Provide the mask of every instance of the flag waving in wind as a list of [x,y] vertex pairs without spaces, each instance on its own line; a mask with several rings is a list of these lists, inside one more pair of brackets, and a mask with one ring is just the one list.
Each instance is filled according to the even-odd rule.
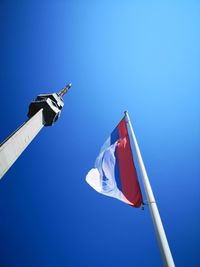
[[152,219],[161,253],[164,266],[173,267],[175,266],[162,223],[157,206],[151,187],[140,151],[132,125],[127,111],[125,111],[125,115],[106,141],[100,151],[95,163],[95,168],[91,169],[87,175],[86,178],[87,183],[97,191],[102,194],[116,198],[136,208],[140,207],[143,202],[142,195],[137,176],[132,153],[127,125],[128,124],[137,157],[143,183]]
[[86,177],[86,182],[98,192],[108,196],[116,198],[134,207],[139,207],[143,203],[142,196],[133,159],[128,132],[126,121],[126,118],[124,117],[117,126],[103,145],[95,163],[95,168],[91,169]]

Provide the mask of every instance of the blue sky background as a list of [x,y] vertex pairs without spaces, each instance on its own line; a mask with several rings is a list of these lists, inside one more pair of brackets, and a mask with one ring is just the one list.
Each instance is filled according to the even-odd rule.
[[1,115],[0,140],[2,141],[25,121],[29,103],[39,93],[57,91],[68,82],[73,82],[73,87],[65,98],[65,105],[59,121],[52,127],[44,128],[0,182],[0,266],[5,267],[52,267],[77,266],[98,267],[162,266],[161,258],[148,208],[144,211],[132,208],[114,199],[98,194],[85,183],[85,176],[93,164],[102,144],[122,117],[124,110],[128,110],[131,118],[164,225],[176,266],[200,266],[199,252],[200,238],[199,188],[200,184],[200,143],[199,138],[200,130],[199,107],[200,67],[200,1],[17,1],[1,0],[0,5],[0,61]]

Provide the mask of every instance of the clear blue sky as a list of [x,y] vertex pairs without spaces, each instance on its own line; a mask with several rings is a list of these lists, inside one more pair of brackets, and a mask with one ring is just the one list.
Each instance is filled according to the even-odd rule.
[[65,105],[59,121],[51,128],[44,128],[33,142],[0,182],[0,267],[67,267],[132,267],[162,266],[161,259],[148,209],[134,209],[117,200],[98,194],[85,183],[85,176],[93,164],[101,146],[123,115],[123,111],[127,109],[132,120],[137,137],[164,225],[175,262],[177,266],[200,266],[199,252],[200,244],[200,215],[199,211],[200,163],[200,104],[200,49],[200,1],[17,1],[1,0],[0,5],[0,61],[1,115],[0,140],[2,141],[21,124],[25,121],[29,103],[38,93],[58,91],[67,82],[73,82],[73,87],[65,99]]

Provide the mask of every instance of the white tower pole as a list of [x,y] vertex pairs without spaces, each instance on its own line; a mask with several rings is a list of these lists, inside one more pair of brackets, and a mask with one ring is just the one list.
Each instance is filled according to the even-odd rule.
[[34,116],[20,127],[0,145],[0,180],[7,171],[14,163],[30,143],[43,127],[44,126],[43,121],[43,111],[41,108]]
[[160,251],[162,256],[163,264],[166,267],[173,267],[175,266],[169,246],[159,213],[152,190],[146,171],[144,164],[136,138],[135,134],[134,133],[132,125],[127,110],[125,113],[127,124],[129,125],[131,134],[135,148],[138,161],[142,179],[147,199],[153,223],[157,238]]
[[46,94],[42,94],[38,95],[36,99],[35,99],[30,103],[29,108],[28,114],[29,120],[23,124],[10,136],[0,145],[0,180],[3,176],[9,169],[30,143],[44,126],[52,126],[56,122],[60,115],[62,109],[64,105],[63,97],[68,91],[71,88],[72,84],[70,83],[57,93]]

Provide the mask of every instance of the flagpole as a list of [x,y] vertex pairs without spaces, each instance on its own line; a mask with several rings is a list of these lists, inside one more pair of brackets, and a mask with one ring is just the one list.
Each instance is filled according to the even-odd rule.
[[125,111],[125,113],[126,121],[129,126],[131,134],[135,148],[139,165],[140,170],[143,183],[151,215],[158,242],[158,243],[162,257],[163,263],[165,267],[173,267],[175,266],[170,249],[168,243],[162,223],[157,206],[152,190],[146,171],[144,164],[136,138],[135,134],[134,133],[132,125],[127,111]]

